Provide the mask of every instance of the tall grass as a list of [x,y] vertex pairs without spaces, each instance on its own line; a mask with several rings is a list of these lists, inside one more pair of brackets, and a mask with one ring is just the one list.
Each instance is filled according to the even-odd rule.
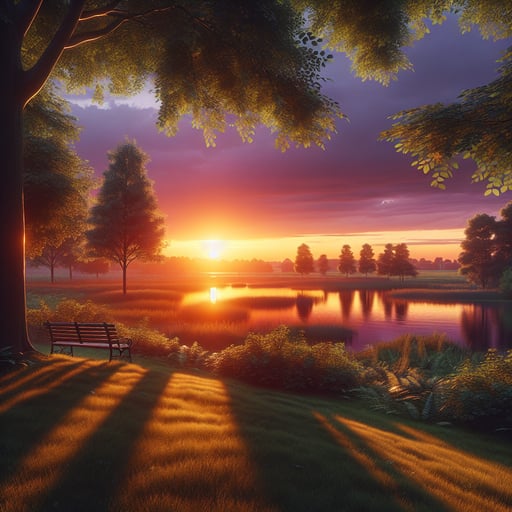
[[173,372],[160,362],[143,361],[145,366],[54,356],[47,360],[0,377],[0,511],[5,512],[35,511],[184,512],[263,512],[416,511],[506,512],[512,504],[512,454],[499,440],[451,428],[420,424],[370,412],[364,404],[260,389],[199,373]]

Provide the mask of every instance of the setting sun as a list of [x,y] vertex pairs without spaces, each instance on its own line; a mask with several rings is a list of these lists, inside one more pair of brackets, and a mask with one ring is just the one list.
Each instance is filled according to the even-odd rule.
[[205,240],[204,243],[205,250],[209,259],[218,259],[221,257],[224,247],[224,241],[213,239]]

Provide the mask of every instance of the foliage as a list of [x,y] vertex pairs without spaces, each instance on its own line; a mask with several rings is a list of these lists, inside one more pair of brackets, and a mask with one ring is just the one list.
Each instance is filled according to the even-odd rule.
[[499,284],[501,292],[507,297],[505,298],[512,299],[512,268],[507,268],[503,273],[500,279],[500,283]]
[[453,375],[443,381],[439,390],[441,404],[440,411],[443,416],[457,422],[472,424],[479,427],[492,428],[508,427],[512,429],[512,351],[502,354],[491,348],[482,361],[475,363],[469,360],[465,361]]
[[162,247],[164,232],[164,220],[157,210],[157,202],[152,183],[147,176],[145,167],[148,157],[134,142],[128,141],[109,154],[110,163],[108,171],[104,172],[104,181],[100,190],[97,202],[92,208],[89,221],[92,226],[86,233],[89,247],[93,256],[106,258],[119,264],[123,273],[123,293],[126,293],[126,273],[128,265],[136,259],[145,260],[155,259],[159,254]]
[[431,376],[443,376],[452,372],[468,355],[467,350],[449,341],[445,334],[436,333],[428,336],[404,335],[390,342],[381,342],[358,354],[358,358],[373,366],[383,366],[392,373],[403,376],[412,368],[421,370]]
[[59,302],[53,311],[49,310],[44,306],[42,313],[48,313],[48,317],[44,320],[55,321],[62,321],[93,322],[99,322],[112,321],[112,316],[107,307],[97,304],[90,300],[84,302],[80,302],[74,299],[66,299]]
[[493,216],[484,213],[476,215],[469,220],[465,232],[465,238],[461,244],[462,251],[458,259],[461,266],[459,272],[467,278],[469,282],[475,283],[483,288],[492,287],[498,285],[503,274],[512,264],[512,202],[510,202],[500,211],[501,219],[497,219]]
[[[499,71],[499,77],[490,83],[476,88],[464,91],[459,97],[459,101],[450,105],[439,104],[427,105],[400,112],[393,117],[395,122],[390,129],[383,132],[380,138],[395,143],[396,151],[413,156],[412,165],[432,177],[431,186],[446,189],[445,181],[453,177],[454,172],[458,169],[458,157],[471,158],[476,164],[477,168],[471,178],[473,182],[487,181],[485,195],[500,195],[512,189],[511,161],[512,129],[512,98],[510,94],[512,73],[512,51],[509,49],[503,58]],[[509,8],[495,11],[502,20],[497,20],[496,25],[503,27],[504,36],[510,36],[512,25]]]
[[177,337],[170,338],[154,329],[148,327],[147,322],[143,320],[138,326],[127,326],[117,323],[117,328],[120,336],[129,338],[133,340],[132,351],[136,356],[136,354],[153,357],[167,357],[172,353],[177,352],[181,346]]
[[303,243],[298,247],[294,267],[295,272],[303,275],[312,273],[314,270],[314,259],[312,254],[308,245]]
[[89,194],[94,182],[92,168],[79,158],[74,149],[73,143],[78,137],[78,127],[75,119],[68,114],[68,104],[58,96],[54,88],[49,85],[26,108],[24,114],[25,139],[24,152],[24,195],[25,199],[27,255],[31,258],[31,263],[36,266],[47,266],[51,271],[53,283],[53,271],[56,265],[63,263],[66,255],[70,254],[83,235],[89,204]]
[[349,274],[355,273],[356,269],[356,261],[352,251],[350,245],[343,245],[341,253],[339,257],[339,261],[338,268],[339,272],[345,274],[347,278]]
[[324,342],[310,345],[303,336],[292,338],[289,328],[282,326],[266,334],[250,333],[242,345],[233,345],[209,357],[208,365],[215,374],[239,379],[249,383],[281,389],[298,391],[340,393],[347,392],[361,383],[364,375],[364,368],[346,351],[343,343]]
[[318,259],[317,264],[317,268],[319,273],[323,275],[325,275],[329,269],[329,262],[326,254],[322,254]]
[[416,276],[418,273],[416,269],[410,260],[410,254],[407,245],[403,243],[395,245],[389,243],[385,245],[384,252],[379,255],[377,262],[377,271],[379,275],[398,276],[402,282],[406,276]]
[[370,244],[365,243],[362,247],[360,254],[360,258],[358,264],[358,271],[366,275],[375,272],[377,266],[376,261],[374,257],[374,252]]

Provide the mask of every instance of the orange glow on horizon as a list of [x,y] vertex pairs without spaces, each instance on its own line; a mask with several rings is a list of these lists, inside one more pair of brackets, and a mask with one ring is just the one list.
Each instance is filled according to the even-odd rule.
[[204,249],[209,259],[217,260],[220,259],[223,254],[224,244],[223,240],[213,239],[205,240],[203,242]]
[[419,259],[433,260],[438,257],[455,261],[461,252],[460,244],[464,237],[464,228],[456,229],[405,231],[389,231],[383,232],[331,235],[309,234],[281,237],[234,239],[225,238],[172,240],[165,249],[165,256],[187,257],[192,259],[233,260],[248,260],[257,259],[267,261],[282,261],[287,258],[292,260],[296,257],[297,247],[304,243],[309,246],[315,260],[322,254],[326,254],[329,259],[337,259],[344,244],[350,245],[355,257],[358,258],[362,245],[368,242],[372,247],[377,258],[387,243],[397,244],[406,242],[412,258]]

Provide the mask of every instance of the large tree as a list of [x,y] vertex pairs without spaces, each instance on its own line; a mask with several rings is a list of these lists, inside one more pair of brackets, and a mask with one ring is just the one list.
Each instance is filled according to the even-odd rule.
[[466,237],[461,244],[462,251],[459,256],[458,260],[461,265],[459,272],[467,277],[469,281],[481,286],[485,288],[491,284],[496,284],[499,277],[494,256],[496,252],[495,234],[496,230],[496,217],[485,214],[477,214],[469,220],[465,232]]
[[119,145],[115,151],[109,153],[109,168],[104,174],[104,180],[98,195],[96,204],[92,207],[89,222],[92,228],[86,232],[89,247],[93,256],[107,259],[119,264],[122,271],[122,285],[123,295],[127,290],[127,271],[129,264],[135,260],[149,261],[158,257],[162,248],[165,231],[163,216],[159,214],[152,181],[147,176],[146,164],[150,158],[133,142],[128,141]]
[[470,219],[465,230],[465,238],[461,244],[462,251],[459,256],[458,260],[461,265],[459,272],[470,281],[485,288],[491,286],[496,286],[504,273],[512,268],[512,201],[500,210],[501,220],[487,214],[479,214]]
[[22,143],[22,111],[50,77],[59,80],[70,89],[81,90],[86,86],[93,86],[99,99],[105,86],[113,93],[128,94],[140,90],[147,78],[152,77],[160,104],[159,126],[169,134],[174,133],[183,114],[190,113],[195,126],[203,130],[207,144],[214,144],[215,132],[227,126],[226,115],[230,115],[243,140],[250,140],[258,124],[266,125],[275,133],[277,146],[322,144],[335,129],[335,117],[340,114],[337,105],[321,94],[321,70],[329,58],[318,37],[324,35],[326,44],[335,50],[345,52],[352,58],[355,72],[363,78],[375,78],[385,83],[399,70],[411,67],[401,48],[426,32],[425,18],[441,21],[444,10],[459,7],[467,21],[508,28],[511,10],[502,9],[503,2],[475,2],[444,0],[383,0],[379,2],[344,0],[191,0],[181,3],[175,0],[0,0],[0,118],[4,127],[0,143],[4,173],[0,194],[1,238],[3,245],[1,256],[0,319],[4,332],[0,346],[11,346],[18,352],[32,349],[26,331]]

